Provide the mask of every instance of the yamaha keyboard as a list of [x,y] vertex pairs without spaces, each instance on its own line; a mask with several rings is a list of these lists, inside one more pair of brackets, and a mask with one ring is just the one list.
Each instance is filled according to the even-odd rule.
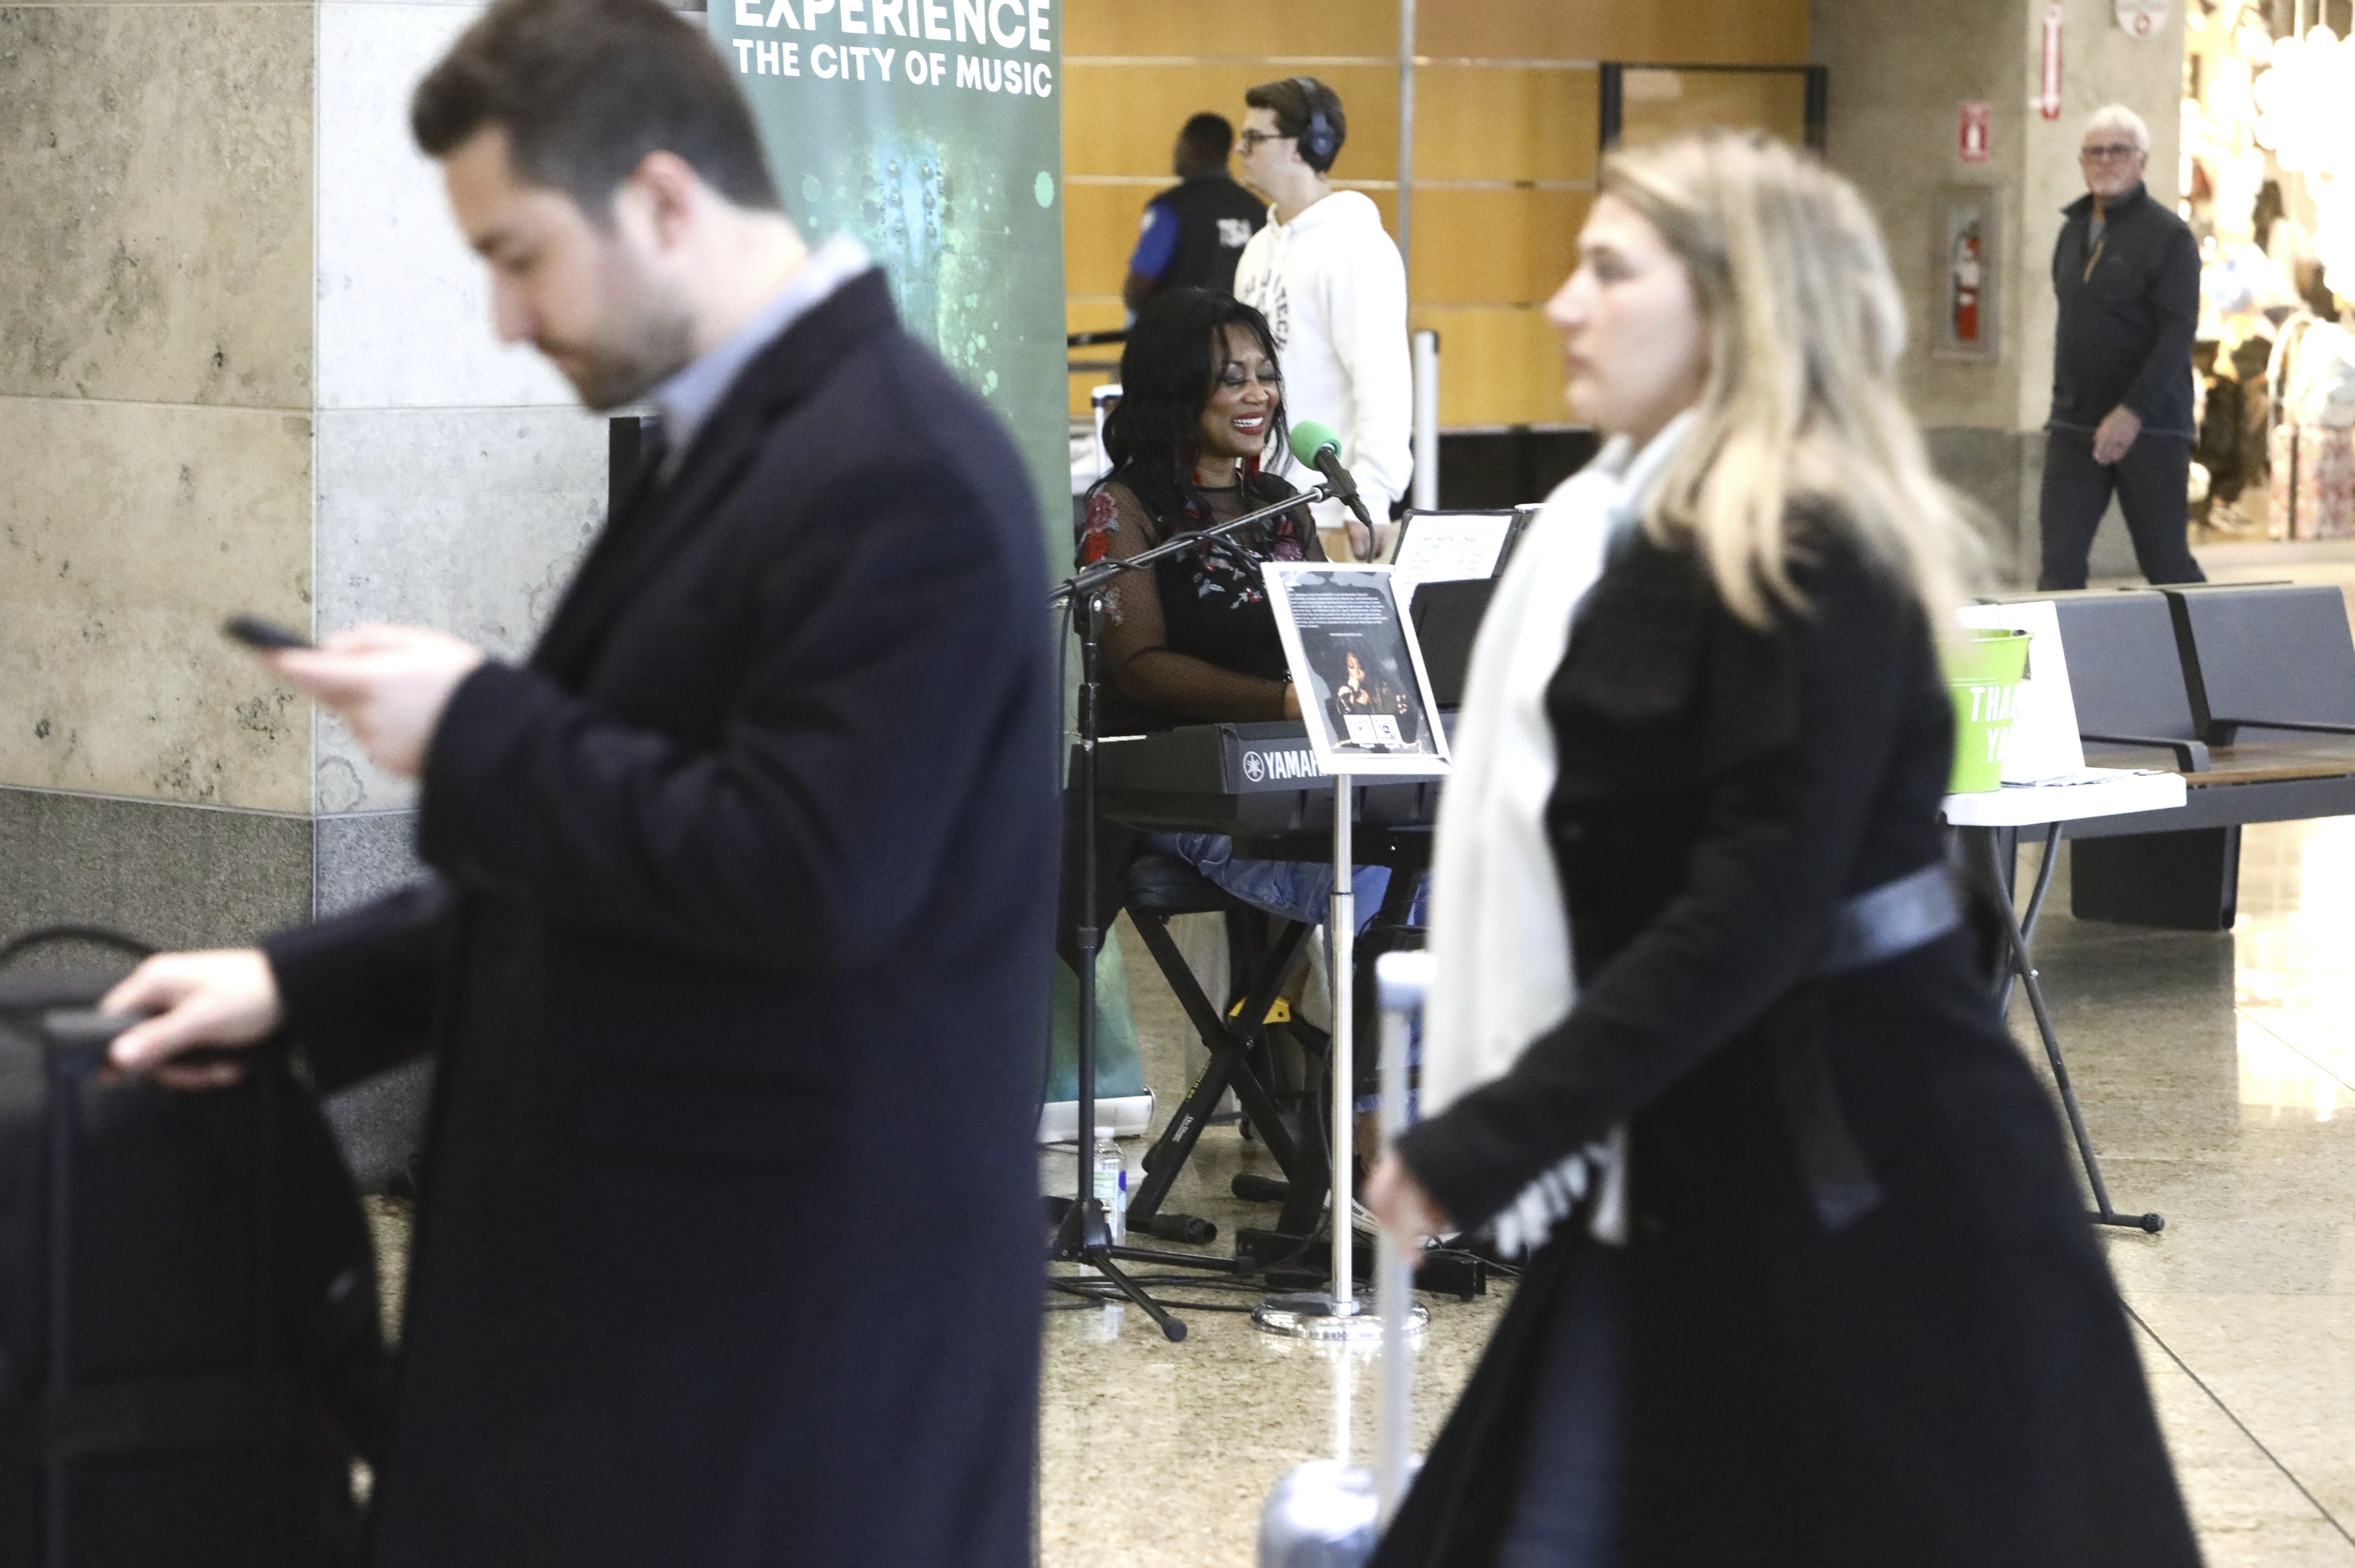
[[[1109,737],[1098,743],[1098,810],[1104,819],[1147,830],[1219,832],[1242,838],[1274,838],[1329,833],[1333,823],[1334,783],[1319,766],[1299,721],[1203,724],[1141,736]],[[1435,821],[1442,778],[1359,777],[1353,789],[1356,824],[1369,829],[1429,828]],[[1441,715],[1452,731],[1454,713]]]

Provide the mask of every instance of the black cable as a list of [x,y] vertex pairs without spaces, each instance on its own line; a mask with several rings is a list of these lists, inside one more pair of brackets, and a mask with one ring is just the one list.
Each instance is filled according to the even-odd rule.
[[89,925],[63,924],[33,930],[0,945],[0,965],[5,965],[24,953],[41,946],[70,943],[106,947],[141,960],[153,955],[159,950],[151,944],[108,928]]

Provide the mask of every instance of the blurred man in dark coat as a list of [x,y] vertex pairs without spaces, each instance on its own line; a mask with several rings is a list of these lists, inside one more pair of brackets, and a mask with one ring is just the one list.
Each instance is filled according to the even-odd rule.
[[985,408],[896,325],[885,281],[847,239],[808,251],[782,212],[743,101],[698,28],[653,0],[504,0],[467,33],[418,90],[412,123],[491,278],[499,335],[535,342],[595,409],[652,398],[668,443],[597,541],[527,667],[508,667],[430,630],[364,627],[272,665],[349,722],[376,762],[421,780],[420,847],[434,881],[245,952],[169,955],[142,968],[113,1000],[162,1014],[122,1038],[117,1060],[196,1087],[234,1070],[174,1056],[287,1031],[326,1087],[432,1049],[441,1061],[390,1455],[378,1483],[374,1561],[387,1568],[666,1568],[782,1563],[1011,1567],[1029,1561],[1040,1248],[1032,1151],[1048,997],[1056,720],[1039,515],[1012,444]]

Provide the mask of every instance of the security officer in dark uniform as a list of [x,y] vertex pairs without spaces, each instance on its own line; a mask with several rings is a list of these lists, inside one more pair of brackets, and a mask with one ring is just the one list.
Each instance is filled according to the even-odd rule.
[[2040,510],[2043,545],[2040,589],[2062,590],[2085,587],[2090,546],[2114,492],[2118,498],[2142,573],[2154,584],[2205,581],[2188,548],[2187,479],[2193,431],[2190,352],[2199,314],[2200,261],[2196,243],[2184,221],[2149,197],[2141,180],[2150,141],[2143,120],[2120,104],[2095,111],[2083,132],[2080,160],[2089,194],[2070,207],[2053,254],[2053,280],[2059,305],[2051,405]]
[[1189,119],[1180,133],[1173,155],[1173,168],[1181,183],[1156,195],[1148,203],[1123,291],[1124,301],[1132,315],[1152,295],[1167,288],[1196,287],[1231,293],[1237,263],[1245,244],[1265,221],[1265,205],[1231,177],[1226,169],[1233,140],[1233,127],[1224,117],[1205,112]]

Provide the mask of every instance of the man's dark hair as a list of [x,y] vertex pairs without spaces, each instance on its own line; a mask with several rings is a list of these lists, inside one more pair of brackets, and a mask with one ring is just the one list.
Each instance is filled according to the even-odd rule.
[[1187,120],[1178,140],[1190,166],[1199,171],[1208,171],[1224,166],[1231,150],[1234,133],[1231,123],[1222,115],[1202,112]]
[[595,220],[610,216],[613,194],[650,152],[667,151],[688,164],[704,182],[740,208],[781,211],[782,207],[748,107],[719,57],[697,26],[655,0],[500,0],[465,31],[416,89],[410,112],[413,136],[426,155],[441,159],[495,124],[506,130],[513,169],[522,182],[565,192]]
[[[1302,159],[1320,174],[1328,171],[1347,135],[1347,119],[1339,98],[1329,86],[1313,78],[1287,78],[1252,88],[1244,94],[1247,107],[1267,109],[1273,113],[1279,133],[1297,140]],[[1312,148],[1307,133],[1319,110],[1330,133],[1331,145],[1320,154]]]

